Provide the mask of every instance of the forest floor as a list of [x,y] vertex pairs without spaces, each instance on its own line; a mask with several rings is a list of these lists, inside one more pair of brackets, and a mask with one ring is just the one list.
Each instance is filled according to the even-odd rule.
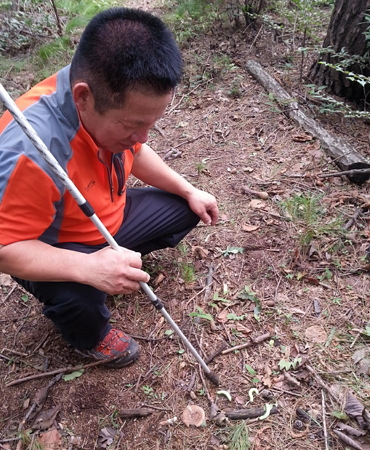
[[[142,352],[138,363],[121,370],[107,370],[103,366],[89,367],[78,373],[70,368],[88,364],[65,343],[51,323],[42,316],[42,306],[5,275],[1,275],[0,362],[0,449],[9,449],[172,449],[225,449],[284,450],[342,449],[347,445],[338,434],[338,429],[363,449],[370,449],[369,435],[362,428],[370,407],[370,335],[369,292],[370,184],[354,185],[345,177],[320,178],[322,174],[337,171],[317,141],[284,115],[268,94],[244,69],[247,59],[257,60],[291,95],[301,97],[299,59],[284,39],[274,38],[266,27],[235,27],[231,24],[217,23],[203,35],[199,31],[181,43],[185,62],[185,78],[166,114],[150,135],[150,144],[176,170],[197,187],[213,193],[219,202],[220,220],[214,228],[200,225],[176,248],[156,252],[145,259],[144,268],[152,275],[150,283],[169,313],[205,360],[222,347],[231,351],[217,354],[208,366],[221,378],[218,388],[211,383],[162,316],[151,305],[144,292],[107,298],[114,326],[124,329],[140,340]],[[365,157],[370,158],[369,124],[360,119],[343,119],[340,115],[320,116],[309,109],[305,110],[331,133],[347,140]],[[232,420],[230,412],[264,407],[268,405],[276,407],[268,417],[243,420]],[[199,405],[205,412],[205,421],[200,427],[186,426],[182,414],[191,405]],[[52,408],[58,407],[41,431],[30,410],[40,404],[45,418]],[[10,91],[26,89],[22,75],[10,76],[3,81]],[[125,409],[140,409],[144,417],[126,417]],[[353,426],[360,436],[350,436],[340,423]],[[8,385],[25,377],[39,374],[38,378]],[[157,5],[154,12],[163,15],[166,8]],[[63,369],[63,377],[47,373]],[[142,8],[152,11],[150,1],[142,4]],[[39,390],[47,388],[44,404]],[[18,438],[20,430],[25,442],[21,446]],[[32,85],[32,70],[26,76]],[[309,60],[303,68],[307,74]],[[172,425],[165,422],[176,417]]]

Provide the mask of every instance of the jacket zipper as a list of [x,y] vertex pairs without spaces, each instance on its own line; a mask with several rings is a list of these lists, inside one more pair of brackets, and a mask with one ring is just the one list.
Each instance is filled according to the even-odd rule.
[[[122,196],[125,189],[125,184],[124,161],[124,152],[120,153],[116,153],[112,154],[111,164],[113,166],[117,176],[118,186],[118,196]],[[114,190],[111,167],[109,167],[101,158],[98,154],[99,161],[106,167],[107,171],[110,191],[111,202],[114,203]]]

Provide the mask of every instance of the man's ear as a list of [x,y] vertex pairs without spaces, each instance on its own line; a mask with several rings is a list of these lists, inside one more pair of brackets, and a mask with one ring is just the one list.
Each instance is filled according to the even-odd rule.
[[80,112],[84,112],[90,106],[94,107],[94,101],[93,96],[88,84],[84,82],[79,82],[74,85],[72,89],[73,99],[75,103],[77,108]]

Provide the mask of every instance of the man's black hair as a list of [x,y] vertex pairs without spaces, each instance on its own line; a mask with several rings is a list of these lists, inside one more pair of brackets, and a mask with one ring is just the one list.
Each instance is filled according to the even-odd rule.
[[171,32],[160,19],[147,12],[135,9],[123,8],[111,8],[96,15],[87,26],[82,35],[71,64],[71,84],[82,81],[88,84],[93,94],[95,102],[95,108],[100,114],[111,108],[118,108],[122,106],[125,100],[125,95],[129,90],[136,89],[158,95],[165,95],[171,92],[180,81],[182,73],[182,60],[180,51]]

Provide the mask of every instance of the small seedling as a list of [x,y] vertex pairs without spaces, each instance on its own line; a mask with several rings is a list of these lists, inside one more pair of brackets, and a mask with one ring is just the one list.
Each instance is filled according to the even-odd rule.
[[227,256],[234,255],[239,253],[243,253],[245,248],[237,247],[228,246],[226,250],[222,251],[223,256]]
[[287,359],[282,359],[280,360],[278,365],[280,370],[284,370],[288,371],[292,369],[294,370],[302,361],[303,360],[299,357],[296,357],[293,361],[285,360]]
[[147,385],[143,385],[145,386],[142,386],[142,389],[146,396],[151,397],[151,398],[155,396],[155,394],[153,388]]
[[208,321],[212,321],[214,320],[211,314],[205,313],[201,307],[197,306],[197,309],[198,311],[190,313],[189,312],[189,316],[193,317],[197,317],[203,319],[210,320]]
[[241,421],[240,423],[230,428],[229,435],[229,450],[248,450],[251,446],[247,427],[244,421]]

